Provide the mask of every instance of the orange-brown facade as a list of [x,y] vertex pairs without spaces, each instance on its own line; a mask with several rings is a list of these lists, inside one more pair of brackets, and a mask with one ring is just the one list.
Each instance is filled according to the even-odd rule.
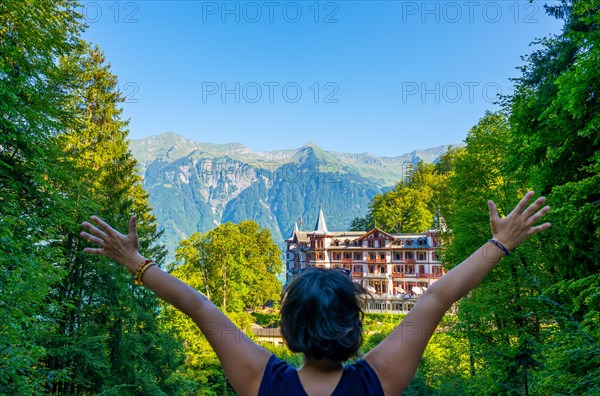
[[[376,298],[386,300],[408,300],[415,299],[430,285],[443,275],[442,265],[439,259],[440,248],[437,231],[429,231],[419,234],[390,234],[376,228],[369,231],[347,231],[331,232],[327,230],[322,209],[314,231],[300,231],[296,225],[292,235],[287,241],[286,266],[288,283],[304,269],[311,267],[334,268],[343,268],[349,271],[354,281],[359,282]],[[380,310],[407,310],[388,308],[391,304],[380,305]]]

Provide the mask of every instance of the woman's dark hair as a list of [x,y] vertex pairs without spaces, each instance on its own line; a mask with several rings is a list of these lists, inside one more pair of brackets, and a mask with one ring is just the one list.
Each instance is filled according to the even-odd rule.
[[282,335],[291,351],[300,352],[317,359],[326,358],[337,361],[344,361],[357,354],[358,350],[362,343],[362,325],[363,313],[357,296],[365,292],[361,286],[354,282],[342,271],[334,269],[309,268],[291,282],[285,291],[283,296],[280,325]]

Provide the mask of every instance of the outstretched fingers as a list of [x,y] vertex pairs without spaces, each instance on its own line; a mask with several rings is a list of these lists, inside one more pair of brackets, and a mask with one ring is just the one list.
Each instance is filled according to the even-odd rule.
[[98,255],[105,255],[104,250],[101,248],[84,248],[84,252],[89,254]]
[[89,233],[88,235],[92,235],[100,239],[105,240],[108,236],[107,234],[92,224],[88,222],[83,222],[82,225]]
[[137,220],[136,216],[132,216],[129,221],[129,236],[136,236],[137,238],[137,230],[136,226]]
[[93,221],[98,225],[100,229],[106,233],[108,235],[112,235],[117,234],[117,231],[113,229],[110,225],[100,218],[96,216],[92,216],[91,219]]
[[493,201],[489,200],[488,202],[490,218],[490,221],[493,223],[497,222],[500,219],[496,204]]
[[102,247],[104,246],[104,240],[100,238],[90,234],[86,232],[82,232],[80,233],[81,237],[82,237],[86,239],[90,242]]
[[95,225],[88,222],[83,222],[82,225],[87,232],[80,232],[81,237],[96,245],[92,247],[86,247],[83,251],[88,254],[105,256],[126,267],[133,272],[139,267],[140,260],[139,253],[138,239],[136,227],[136,219],[133,215],[129,221],[129,233],[125,235],[114,229],[102,219],[96,216],[92,216],[91,220]]
[[535,214],[541,206],[545,203],[546,199],[546,197],[542,196],[537,199],[524,211],[522,215],[527,218],[528,218]]
[[524,196],[523,197],[518,204],[514,209],[512,213],[514,213],[520,215],[524,213],[528,207],[528,205],[531,199],[535,194],[536,193],[532,190],[531,190]]
[[[530,225],[532,225],[536,223],[545,215],[549,212],[550,208],[550,206],[546,206],[539,210],[529,218],[528,223]],[[540,204],[540,205],[544,202],[543,200]],[[539,204],[538,206],[539,209]]]
[[530,228],[530,235],[533,235],[538,233],[551,227],[551,223],[548,222],[537,226],[535,226]]

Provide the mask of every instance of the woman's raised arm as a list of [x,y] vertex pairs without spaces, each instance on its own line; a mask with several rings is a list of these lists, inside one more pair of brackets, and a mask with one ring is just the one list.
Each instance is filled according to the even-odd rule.
[[[143,284],[155,292],[158,297],[171,304],[188,316],[196,323],[215,351],[231,383],[238,394],[257,394],[264,370],[271,353],[256,344],[234,325],[224,313],[220,310],[205,296],[193,288],[155,266],[150,266],[143,275]],[[147,261],[139,252],[135,217],[130,218],[128,235],[124,235],[114,229],[100,218],[92,216],[91,220],[97,225],[86,222],[81,224],[88,232],[82,232],[81,236],[99,247],[95,248],[85,248],[84,251],[90,254],[103,255],[124,266],[133,274]]]
[[386,395],[398,395],[408,386],[417,368],[427,343],[444,314],[453,303],[477,286],[505,254],[503,247],[509,251],[532,235],[550,227],[550,223],[534,226],[549,210],[548,206],[541,208],[545,201],[545,197],[540,197],[532,205],[527,206],[535,193],[531,190],[522,199],[512,212],[504,218],[500,218],[496,206],[492,201],[488,201],[492,236],[496,242],[487,242],[462,263],[451,270],[430,286],[396,329],[377,346],[366,355],[365,360],[375,369]]

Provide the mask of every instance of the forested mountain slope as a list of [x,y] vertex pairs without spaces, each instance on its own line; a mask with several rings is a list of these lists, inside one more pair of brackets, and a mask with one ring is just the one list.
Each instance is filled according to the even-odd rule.
[[354,218],[365,215],[371,199],[404,178],[416,162],[435,162],[447,151],[448,145],[415,151],[395,157],[377,157],[367,153],[351,154],[325,151],[312,142],[298,149],[263,152],[254,152],[239,143],[222,145],[194,142],[171,132],[144,139],[131,141],[131,151],[139,162],[145,188],[150,195],[160,227],[165,230],[165,243],[172,253],[178,242],[197,231],[206,231],[224,222],[237,222],[248,219],[256,220],[260,226],[270,230],[275,241],[280,242],[290,234],[294,224],[302,219],[301,229],[310,229],[315,223],[319,207],[323,207],[329,225],[332,230],[347,229]]

